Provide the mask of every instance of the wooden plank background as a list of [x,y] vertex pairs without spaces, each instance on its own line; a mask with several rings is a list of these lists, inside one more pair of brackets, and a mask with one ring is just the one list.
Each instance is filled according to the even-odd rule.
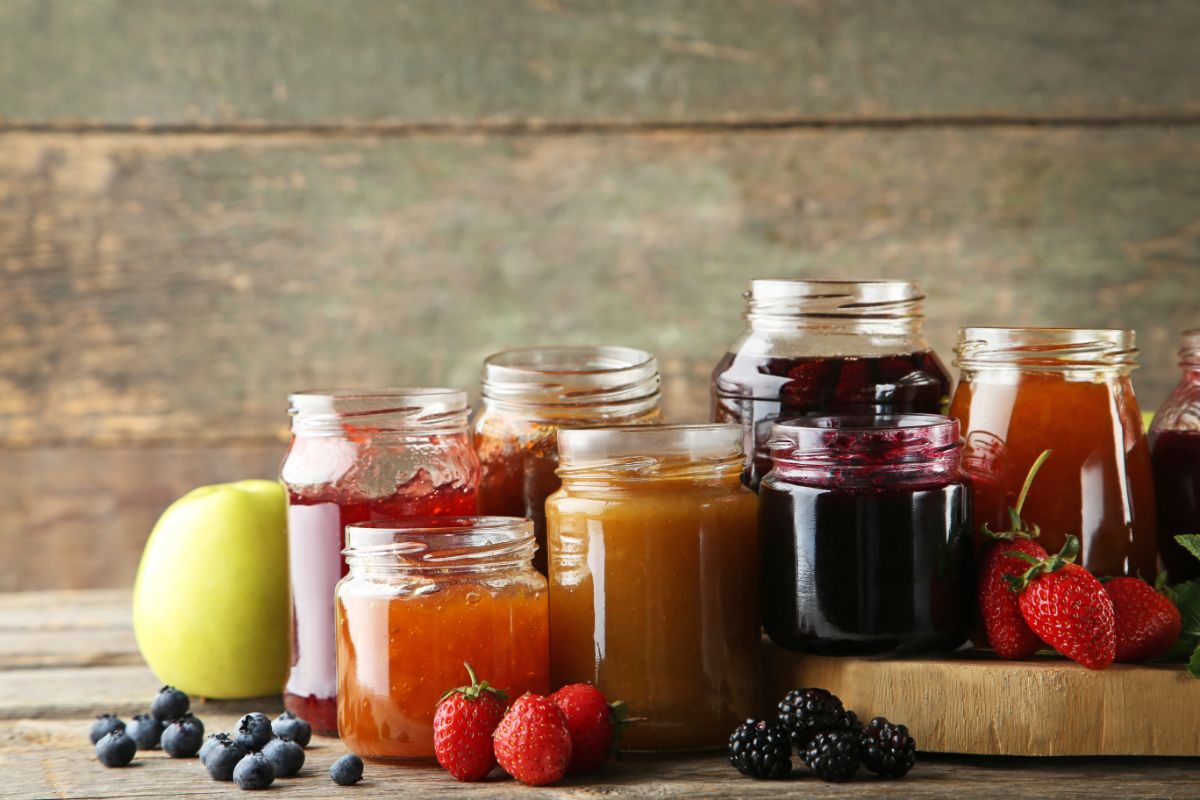
[[705,416],[708,372],[740,328],[741,292],[750,276],[916,277],[927,287],[930,339],[946,359],[960,324],[1044,324],[1136,327],[1144,354],[1135,381],[1146,410],[1158,406],[1174,382],[1177,332],[1200,324],[1200,4],[1187,0],[1145,2],[808,0],[424,2],[9,0],[0,14],[0,589],[128,586],[148,529],[167,502],[197,484],[275,474],[285,438],[287,391],[330,384],[477,384],[479,360],[497,348],[555,342],[610,342],[650,348],[663,360],[668,414],[681,421]]

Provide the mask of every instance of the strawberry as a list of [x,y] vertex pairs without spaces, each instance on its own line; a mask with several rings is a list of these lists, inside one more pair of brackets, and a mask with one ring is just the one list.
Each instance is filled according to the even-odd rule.
[[602,767],[616,747],[622,725],[628,720],[625,704],[619,701],[609,704],[603,694],[592,684],[580,683],[567,685],[550,695],[550,699],[557,705],[565,717],[572,742],[572,754],[567,773],[574,774],[589,772]]
[[1062,553],[1040,560],[1012,551],[1019,557],[1034,563],[1023,575],[1008,579],[1015,591],[1020,591],[1019,604],[1022,615],[1031,629],[1060,653],[1090,669],[1104,669],[1113,663],[1116,650],[1116,636],[1113,604],[1100,581],[1073,561],[1079,550],[1077,537],[1068,536]]
[[1181,614],[1173,602],[1142,579],[1133,577],[1119,577],[1106,582],[1104,588],[1112,603],[1115,617],[1116,641],[1115,661],[1133,663],[1148,661],[1166,653],[1178,638],[1182,628]]
[[497,764],[493,748],[492,735],[504,715],[506,695],[503,691],[490,687],[486,681],[479,682],[471,666],[464,663],[471,681],[470,685],[450,690],[439,700],[433,721],[435,754],[438,762],[457,780],[466,782],[483,780]]
[[556,704],[548,697],[527,693],[516,700],[500,722],[493,735],[495,757],[502,767],[517,780],[532,786],[544,785],[560,780],[566,773],[572,752],[572,741],[565,717]]

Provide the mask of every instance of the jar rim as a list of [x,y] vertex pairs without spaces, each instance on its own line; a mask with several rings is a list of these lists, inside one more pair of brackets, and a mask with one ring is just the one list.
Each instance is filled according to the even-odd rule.
[[388,430],[430,429],[445,430],[465,426],[468,409],[468,396],[465,390],[441,387],[407,387],[403,388],[381,388],[305,390],[289,394],[289,414],[293,419],[293,429],[309,432],[340,431],[345,423]]
[[386,562],[391,566],[407,569],[445,569],[463,567],[501,566],[530,561],[536,549],[533,522],[527,518],[494,516],[471,516],[449,517],[422,516],[400,520],[369,521],[346,526],[345,533],[346,546],[342,551],[349,564]]
[[991,367],[1011,367],[1029,370],[1060,371],[1075,369],[1131,369],[1137,366],[1136,334],[1132,329],[1106,329],[1100,328],[979,326],[960,328],[954,365],[968,369]]
[[525,406],[603,406],[629,404],[655,404],[660,394],[661,378],[656,357],[647,351],[623,346],[601,345],[597,346],[554,346],[511,349],[492,354],[483,361],[482,395],[484,399]]
[[1178,355],[1181,364],[1187,366],[1200,366],[1200,328],[1195,328],[1186,330],[1181,333],[1181,345]]
[[905,413],[877,415],[829,415],[802,417],[780,420],[773,425],[767,446],[775,466],[822,473],[863,471],[910,470],[922,467],[957,468],[963,444],[957,418],[935,414]]
[[587,428],[565,428],[558,431],[559,462],[565,467],[601,466],[628,459],[674,459],[684,463],[744,457],[742,426],[725,423],[688,423],[684,424],[633,425]]
[[742,295],[747,300],[747,317],[753,321],[783,318],[823,318],[890,321],[923,319],[922,306],[925,297],[918,282],[911,280],[878,279],[864,280],[767,278],[750,280],[750,289]]

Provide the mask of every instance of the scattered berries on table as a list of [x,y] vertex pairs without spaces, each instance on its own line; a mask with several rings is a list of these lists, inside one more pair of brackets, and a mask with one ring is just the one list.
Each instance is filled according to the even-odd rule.
[[979,565],[977,594],[980,616],[983,622],[989,644],[998,656],[1008,659],[1022,659],[1034,655],[1042,645],[1042,641],[1026,622],[1021,612],[1018,594],[1012,590],[1007,579],[1022,575],[1031,564],[1012,553],[1019,552],[1040,560],[1050,556],[1043,546],[1034,541],[1019,538],[1012,541],[997,541],[988,547]]
[[202,759],[203,763],[211,778],[218,781],[232,781],[237,764],[247,755],[243,749],[227,738],[215,740],[209,739],[215,744],[208,746],[208,751]]
[[188,696],[180,690],[168,685],[162,687],[151,702],[150,711],[154,718],[164,722],[181,717],[188,712],[190,704]]
[[186,714],[168,723],[161,736],[161,747],[171,758],[189,758],[195,756],[202,746],[204,739],[204,731],[202,722],[190,714]]
[[803,688],[790,691],[778,705],[778,723],[787,733],[791,741],[801,755],[812,737],[818,732],[845,728],[849,721],[841,700],[827,690],[818,688]]
[[330,778],[339,785],[346,786],[352,785],[362,780],[364,765],[362,759],[356,755],[350,754],[338,759],[330,768]]
[[1148,661],[1165,654],[1179,637],[1182,627],[1181,614],[1172,601],[1145,581],[1135,577],[1118,577],[1102,584],[1112,603],[1116,636],[1115,661],[1129,663]]
[[137,751],[137,746],[134,740],[122,730],[112,730],[99,739],[95,745],[95,753],[98,760],[106,767],[124,767],[131,762]]
[[604,765],[617,746],[622,725],[629,719],[625,703],[618,701],[610,704],[602,693],[592,684],[579,683],[565,686],[548,696],[563,714],[571,737],[572,746],[568,774],[579,774],[594,771]]
[[779,779],[789,777],[792,767],[792,749],[788,734],[780,725],[749,719],[736,728],[729,741],[728,749],[729,761],[740,773],[758,779]]
[[264,715],[258,712],[253,712],[240,718],[234,731],[234,741],[248,751],[258,751],[274,737],[271,721]]
[[527,693],[516,700],[499,723],[494,735],[495,755],[500,765],[517,780],[532,786],[549,784],[561,779],[565,774],[571,759],[571,737],[564,715],[549,697]]
[[804,760],[816,775],[826,781],[840,782],[849,780],[857,771],[860,760],[859,733],[847,730],[831,730],[817,733],[811,737],[804,753]]
[[505,712],[506,693],[488,685],[486,681],[479,682],[470,664],[465,664],[471,684],[449,690],[438,702],[433,722],[434,749],[438,763],[457,780],[465,782],[478,781],[487,776],[497,764],[492,737]]
[[906,726],[893,724],[883,717],[876,717],[863,728],[859,741],[861,762],[865,768],[883,778],[901,778],[915,765],[916,751],[915,741],[909,734]]
[[218,745],[223,742],[228,743],[232,743],[232,739],[228,733],[224,732],[218,732],[208,735],[198,753],[198,757],[202,763],[206,762],[208,754]]
[[135,742],[139,750],[149,750],[158,748],[165,723],[149,714],[138,714],[125,726],[125,731]]
[[104,714],[97,717],[91,726],[89,734],[90,742],[94,745],[100,741],[105,735],[113,731],[124,731],[126,728],[126,724],[114,714]]
[[310,723],[303,719],[296,716],[293,712],[284,710],[271,724],[273,734],[278,737],[288,737],[303,748],[307,747],[310,743],[313,731]]
[[238,760],[233,772],[233,780],[241,789],[248,790],[266,789],[274,782],[275,776],[274,768],[270,761],[261,753],[251,753]]
[[262,748],[261,753],[272,764],[276,776],[282,778],[293,777],[299,772],[305,761],[305,751],[300,745],[289,738],[283,737],[278,737],[271,740]]

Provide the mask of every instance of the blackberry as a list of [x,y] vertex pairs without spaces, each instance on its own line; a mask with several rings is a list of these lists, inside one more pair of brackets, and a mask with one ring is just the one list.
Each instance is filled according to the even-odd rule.
[[840,782],[849,780],[858,769],[860,757],[859,733],[847,730],[834,730],[817,733],[811,739],[804,753],[804,760],[817,776],[826,781]]
[[867,769],[883,778],[901,778],[913,767],[916,757],[915,741],[909,734],[906,726],[890,723],[885,717],[875,717],[863,730],[860,737],[860,746],[862,763]]
[[809,742],[815,734],[823,731],[842,729],[847,726],[847,713],[840,699],[825,689],[813,688],[791,690],[778,705],[778,723],[783,727],[802,758]]
[[730,763],[742,774],[758,779],[779,779],[789,777],[792,768],[790,739],[782,727],[767,722],[748,719],[736,729],[729,739],[728,751]]

